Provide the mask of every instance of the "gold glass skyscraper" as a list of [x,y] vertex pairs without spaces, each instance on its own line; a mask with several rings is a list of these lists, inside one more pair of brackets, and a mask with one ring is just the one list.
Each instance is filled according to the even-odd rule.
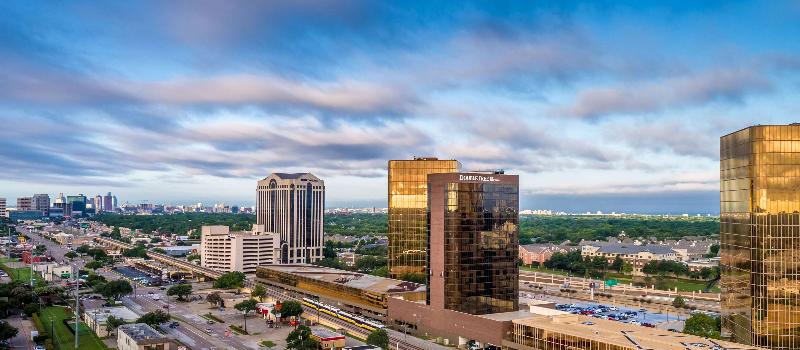
[[774,349],[800,349],[800,124],[777,126],[754,126],[723,136],[720,141],[720,208],[722,315],[723,334],[731,334],[735,341]]
[[427,175],[437,173],[449,173],[460,172],[461,164],[455,160],[440,160],[436,158],[415,158],[411,160],[389,160],[388,165],[388,265],[390,277],[398,278],[406,274],[420,274],[424,276],[426,272],[427,246],[427,238],[426,234],[427,226]]

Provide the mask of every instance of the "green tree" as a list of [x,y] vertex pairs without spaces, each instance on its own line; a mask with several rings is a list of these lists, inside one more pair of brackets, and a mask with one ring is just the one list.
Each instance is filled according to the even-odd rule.
[[86,254],[96,260],[101,259],[107,257],[107,256],[106,252],[102,249],[98,248],[94,248],[87,250]]
[[124,250],[122,254],[123,256],[128,257],[133,257],[146,258],[148,257],[147,253],[147,249],[145,246],[137,245],[136,247],[129,249]]
[[127,323],[124,319],[116,317],[112,315],[107,318],[106,323],[106,331],[110,333],[111,332],[115,332],[118,327]]
[[611,266],[611,269],[618,272],[622,272],[624,267],[624,260],[618,255],[617,255],[614,260]]
[[257,303],[255,299],[249,299],[236,304],[234,306],[235,309],[242,312],[244,320],[244,329],[247,333],[247,325],[246,321],[248,313],[256,309]]
[[18,329],[10,325],[8,322],[4,321],[0,321],[0,341],[4,342],[9,340],[15,337],[18,333]]
[[689,334],[715,339],[719,339],[721,330],[720,329],[718,318],[713,317],[702,313],[695,313],[688,318],[685,323],[683,332]]
[[192,291],[192,286],[189,284],[178,284],[170,287],[167,291],[167,296],[177,296],[177,300],[184,301],[184,297],[191,295]]
[[714,244],[709,247],[709,251],[707,255],[705,256],[708,258],[712,258],[717,257],[720,249],[720,245],[718,244]]
[[299,302],[291,300],[282,303],[280,309],[281,317],[286,318],[294,316],[298,316],[301,315],[303,311],[302,306]]
[[103,296],[109,299],[114,301],[119,300],[122,296],[127,295],[133,292],[133,289],[130,283],[126,280],[114,280],[104,284],[100,292]]
[[69,251],[63,255],[69,259],[73,259],[79,255],[75,252],[73,251]]
[[424,274],[420,273],[405,273],[398,278],[401,280],[422,284],[426,283],[426,278]]
[[206,297],[206,301],[210,304],[215,306],[218,305],[222,305],[223,301],[219,293],[215,292],[211,293],[209,293]]
[[311,336],[311,331],[309,327],[300,325],[296,329],[289,333],[286,339],[287,344],[285,349],[296,350],[314,350],[318,349],[318,344]]
[[385,350],[387,350],[389,346],[389,337],[387,332],[383,329],[376,329],[370,333],[366,340],[366,343],[372,345],[379,347]]
[[83,244],[76,248],[75,251],[76,252],[80,254],[87,254],[90,249],[90,246]]
[[234,271],[232,272],[228,272],[220,276],[214,283],[214,288],[224,289],[235,288],[243,288],[244,285],[245,275],[243,272]]
[[84,267],[90,269],[95,270],[102,267],[103,266],[101,262],[97,260],[92,260],[84,265]]
[[254,287],[254,288],[251,293],[251,297],[258,298],[260,302],[263,302],[264,297],[268,296],[267,295],[267,291],[264,286],[263,286],[259,284]]
[[159,325],[168,321],[169,321],[170,317],[168,314],[161,310],[155,310],[144,315],[137,319],[136,323],[144,323],[150,325],[151,327],[158,328]]
[[186,257],[187,259],[187,261],[200,260],[201,258],[200,254],[190,254]]
[[105,277],[101,275],[93,273],[90,273],[87,278],[86,280],[86,284],[90,287],[94,287],[99,284],[102,283],[106,283],[107,281]]
[[686,306],[686,305],[685,301],[683,297],[679,295],[674,298],[672,303],[673,307],[678,308],[682,308]]

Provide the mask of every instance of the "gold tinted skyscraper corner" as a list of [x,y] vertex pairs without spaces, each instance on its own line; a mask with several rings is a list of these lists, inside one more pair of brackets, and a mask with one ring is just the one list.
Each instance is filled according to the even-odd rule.
[[720,209],[722,316],[723,335],[732,335],[734,341],[774,349],[800,349],[800,124],[775,126],[754,126],[723,136],[720,141]]
[[388,252],[389,256],[388,265],[390,277],[398,278],[408,273],[424,275],[426,271],[427,247],[427,238],[426,234],[427,226],[426,212],[427,208],[427,174],[446,173],[460,172],[461,164],[455,160],[440,160],[436,158],[415,158],[411,160],[389,160],[388,165],[388,237],[389,241]]

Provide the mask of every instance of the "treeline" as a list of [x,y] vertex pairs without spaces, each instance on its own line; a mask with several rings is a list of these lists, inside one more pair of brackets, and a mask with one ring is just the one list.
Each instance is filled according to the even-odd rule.
[[[580,251],[574,251],[566,253],[555,252],[543,265],[548,268],[568,271],[577,276],[587,276],[593,278],[602,278],[608,272],[613,272],[629,274],[632,270],[632,266],[624,261],[618,255],[610,265],[606,260],[606,258],[598,256],[592,257],[582,257]],[[709,280],[716,279],[719,275],[719,268],[705,268],[695,271],[690,271],[687,265],[677,261],[661,260],[651,260],[642,267],[642,272],[647,275],[664,277],[667,276],[679,278],[683,277],[695,279]]]
[[520,244],[539,243],[560,243],[567,240],[576,243],[582,240],[603,240],[609,237],[619,235],[623,230],[627,237],[654,237],[658,239],[677,239],[687,236],[711,236],[719,234],[719,222],[717,218],[622,218],[571,216],[520,216]]
[[145,233],[157,232],[181,235],[185,235],[191,230],[196,230],[195,235],[199,235],[199,227],[206,225],[222,225],[229,226],[233,231],[250,230],[255,222],[255,216],[250,214],[206,213],[184,213],[164,215],[125,215],[105,213],[94,217],[94,220],[98,221],[110,226],[124,227],[134,229],[140,229]]
[[388,219],[387,214],[380,213],[376,214],[370,214],[359,213],[355,214],[325,214],[324,221],[325,234],[337,234],[354,236],[377,235],[385,235],[388,231]]

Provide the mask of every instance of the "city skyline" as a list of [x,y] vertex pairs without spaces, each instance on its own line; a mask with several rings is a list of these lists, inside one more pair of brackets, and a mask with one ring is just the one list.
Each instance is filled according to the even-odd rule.
[[0,196],[10,199],[39,193],[102,194],[110,191],[129,202],[253,204],[251,182],[276,170],[313,173],[325,179],[329,207],[386,207],[386,160],[425,156],[461,160],[465,171],[501,168],[520,177],[520,207],[576,212],[719,213],[719,136],[754,124],[787,124],[796,121],[800,44],[784,38],[799,37],[800,6],[795,2],[758,2],[721,3],[547,4],[462,2],[445,4],[371,2],[266,4],[174,3],[103,4],[75,2],[39,5],[11,1],[0,4],[6,16],[0,20],[0,147],[0,162],[6,165],[0,185]]

